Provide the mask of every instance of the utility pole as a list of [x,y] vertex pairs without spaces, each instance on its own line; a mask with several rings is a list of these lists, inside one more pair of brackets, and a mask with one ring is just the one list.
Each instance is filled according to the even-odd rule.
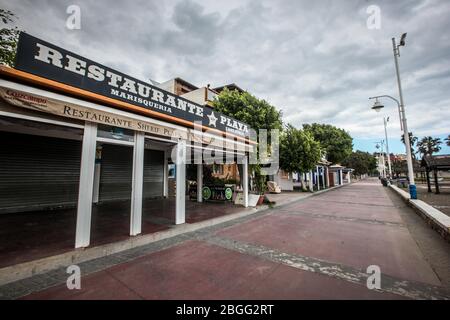
[[390,157],[389,147],[388,143],[387,126],[387,122],[389,121],[389,117],[384,117],[384,124],[386,144],[386,150],[388,163],[389,179],[392,179],[392,173]]
[[409,134],[408,130],[407,121],[405,113],[405,108],[402,89],[399,67],[398,58],[400,55],[399,47],[405,45],[406,33],[402,35],[399,46],[396,42],[395,38],[392,38],[393,51],[396,71],[399,94],[400,102],[400,110],[401,114],[404,133],[404,138],[407,156],[408,175],[409,179],[409,188],[410,194],[412,199],[417,199],[417,192],[414,179],[412,156]]
[[413,161],[411,148],[406,116],[401,83],[399,68],[398,58],[400,55],[399,47],[405,45],[406,32],[401,37],[399,46],[396,43],[395,38],[392,38],[393,51],[399,92],[400,101],[393,97],[388,95],[380,95],[368,98],[371,99],[376,99],[372,109],[379,113],[384,106],[377,99],[384,97],[393,100],[397,103],[400,120],[400,126],[403,131],[403,135],[405,144],[407,165],[408,169],[409,191],[411,199],[417,199],[417,191],[414,180]]

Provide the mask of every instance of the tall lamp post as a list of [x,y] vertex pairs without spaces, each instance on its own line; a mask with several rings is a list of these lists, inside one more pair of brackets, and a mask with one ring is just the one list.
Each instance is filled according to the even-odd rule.
[[[376,148],[377,150],[380,149],[379,156],[378,158],[380,175],[384,178],[386,178],[386,172],[384,156],[384,140],[382,140],[378,142],[374,142],[376,143]],[[381,150],[380,148],[381,145]]]
[[405,46],[406,32],[401,37],[399,44],[397,46],[395,38],[392,38],[393,49],[395,65],[396,69],[397,81],[399,92],[400,101],[388,95],[384,95],[372,97],[368,99],[376,99],[373,107],[371,108],[378,112],[384,107],[377,99],[383,97],[392,99],[397,103],[398,107],[399,114],[400,120],[400,124],[403,131],[404,139],[406,149],[407,163],[408,169],[409,187],[410,195],[412,199],[417,199],[417,192],[414,179],[412,156],[411,148],[407,124],[407,120],[405,114],[405,108],[404,103],[400,76],[399,69],[398,57],[400,56],[400,46]]
[[387,158],[388,162],[388,166],[389,178],[390,180],[392,177],[392,172],[391,165],[389,148],[387,130],[387,122],[389,122],[389,117],[384,117],[384,126],[385,132],[386,150]]
[[377,151],[378,155],[378,167],[379,177],[383,176],[382,175],[382,172],[380,162],[381,156],[381,152],[379,152],[380,144],[379,146],[378,142],[374,142],[376,143],[375,147]]
[[384,156],[385,152],[384,151],[384,140],[381,140],[381,159],[382,163],[383,177],[386,178],[386,167],[385,163],[386,164]]

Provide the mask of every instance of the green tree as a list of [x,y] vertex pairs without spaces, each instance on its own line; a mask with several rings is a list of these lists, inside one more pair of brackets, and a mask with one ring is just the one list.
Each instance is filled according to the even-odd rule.
[[[14,65],[17,46],[18,38],[20,32],[17,27],[11,28],[5,28],[0,29],[0,63],[7,65],[12,67]],[[0,18],[3,24],[7,25],[8,23],[12,23],[16,17],[15,14],[8,10],[0,9]]]
[[331,125],[325,124],[320,124],[314,123],[312,124],[304,124],[303,127],[304,131],[311,133],[315,140],[319,142],[322,148],[326,153],[328,161],[335,163],[339,163],[346,159],[352,153],[353,145],[353,140],[349,133],[344,130]]
[[[414,148],[418,140],[418,137],[413,135],[413,133],[411,132],[408,133],[409,137],[411,150],[412,158],[415,159],[416,159],[416,155],[415,157],[416,152],[415,148]],[[404,135],[401,135],[401,141],[404,145],[405,144],[404,137]]]
[[422,156],[429,155],[431,156],[434,153],[438,153],[441,149],[440,144],[441,146],[442,142],[440,138],[434,138],[430,136],[426,137],[424,137],[417,143],[418,151]]
[[263,99],[259,99],[247,92],[242,93],[236,90],[229,91],[226,87],[213,102],[214,109],[227,115],[235,118],[248,124],[259,133],[259,129],[265,129],[269,130],[274,129],[282,129],[281,111],[279,111],[273,106]]
[[[214,109],[224,114],[246,123],[253,129],[256,130],[257,135],[259,138],[259,129],[268,129],[268,137],[270,140],[270,129],[282,129],[281,111],[279,111],[273,106],[263,99],[259,99],[247,92],[242,93],[236,90],[232,90],[224,89],[213,102]],[[261,174],[261,163],[251,164],[249,169],[254,173],[255,179],[255,184],[259,192],[263,194],[266,184],[266,176]],[[242,167],[241,165],[237,167],[240,173],[242,172]],[[268,140],[268,147],[270,151],[270,143]]]
[[398,178],[401,174],[406,174],[407,170],[407,165],[406,160],[403,160],[395,159],[391,162],[391,166],[393,174],[394,175]]
[[350,156],[341,163],[346,167],[354,169],[354,174],[357,175],[369,174],[374,172],[376,170],[377,166],[376,158],[370,153],[357,150],[356,152],[352,152]]
[[306,172],[313,169],[321,157],[321,150],[319,142],[315,141],[311,133],[296,128],[289,124],[282,133],[280,137],[280,168],[287,172]]

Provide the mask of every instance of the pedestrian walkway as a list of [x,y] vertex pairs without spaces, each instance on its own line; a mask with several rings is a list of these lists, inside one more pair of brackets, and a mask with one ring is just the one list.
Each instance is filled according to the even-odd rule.
[[[46,299],[449,299],[450,281],[444,267],[450,266],[450,245],[428,229],[421,219],[387,188],[382,187],[378,180],[374,179],[355,183],[279,207],[168,239],[106,257],[80,264],[82,275],[81,290],[68,290],[66,286],[67,275],[63,269],[0,287],[0,293],[5,298]],[[375,291],[367,288],[368,266],[378,266],[381,272],[381,287]]]

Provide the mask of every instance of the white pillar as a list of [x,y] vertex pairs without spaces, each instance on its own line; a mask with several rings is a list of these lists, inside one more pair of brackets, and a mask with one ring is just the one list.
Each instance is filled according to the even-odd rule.
[[185,223],[185,200],[186,178],[186,142],[180,139],[176,146],[176,211],[175,224],[181,224]]
[[248,207],[249,194],[248,185],[248,157],[246,156],[244,156],[243,161],[243,193],[244,203],[244,207]]
[[142,221],[142,206],[143,186],[144,164],[144,160],[145,140],[144,133],[136,131],[134,137],[133,159],[132,180],[131,208],[130,221],[130,235],[135,236],[141,233]]
[[75,248],[80,248],[89,246],[90,242],[91,217],[92,207],[94,175],[96,149],[97,125],[86,121],[84,129],[81,159],[80,177],[77,210],[76,238],[75,239]]
[[99,201],[100,180],[101,164],[99,163],[95,163],[94,172],[94,180],[93,185],[94,183],[93,190],[93,203],[98,203]]
[[163,177],[164,181],[163,182],[163,197],[167,198],[168,196],[168,157],[167,159],[168,154],[167,150],[164,150],[164,160]]
[[316,166],[316,177],[317,189],[320,190],[320,179],[319,172],[319,168],[320,167]]
[[351,183],[351,172],[350,171],[347,173],[348,177],[347,175],[348,179],[348,183]]
[[343,173],[342,168],[340,171],[339,169],[340,179],[340,185],[343,185]]
[[309,188],[312,193],[313,189],[313,174],[312,169],[308,174],[309,182],[308,180],[309,185]]
[[325,166],[324,169],[325,174],[326,188],[329,188],[330,186],[329,177],[329,173],[328,169],[329,171],[328,167]]
[[203,165],[201,164],[197,164],[197,202],[201,203],[202,201],[202,197],[203,179]]

